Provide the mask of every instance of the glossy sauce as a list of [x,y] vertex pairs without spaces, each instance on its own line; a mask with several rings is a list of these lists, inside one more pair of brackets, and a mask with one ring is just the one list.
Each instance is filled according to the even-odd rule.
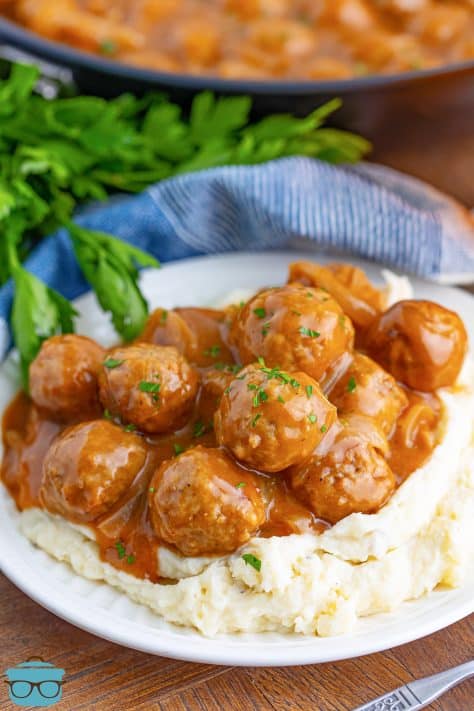
[[389,73],[427,68],[473,58],[474,13],[471,5],[461,0],[381,0],[376,3],[366,0],[182,0],[0,0],[0,10],[41,35],[110,58],[161,71],[223,76],[230,78],[246,78],[341,79],[373,73]]
[[[158,541],[151,526],[147,502],[150,478],[161,462],[176,456],[175,447],[186,449],[198,444],[215,447],[216,443],[212,425],[212,416],[222,391],[233,376],[232,356],[225,342],[227,328],[223,312],[206,309],[179,309],[180,316],[185,319],[194,334],[194,363],[199,364],[203,383],[189,424],[181,430],[169,435],[144,436],[147,453],[145,464],[125,496],[107,513],[90,525],[94,532],[103,560],[140,578],[147,578],[153,581],[160,579],[157,558]],[[6,410],[3,420],[3,440],[5,452],[1,471],[2,479],[20,510],[41,506],[38,497],[41,480],[43,459],[51,442],[66,426],[51,422],[24,393],[19,393]],[[411,405],[401,417],[390,442],[389,462],[400,483],[429,456],[436,442],[441,408],[436,396],[407,391]],[[288,487],[283,474],[272,475],[256,472],[266,505],[266,521],[257,534],[263,537],[322,531],[330,525],[316,518],[308,508],[297,500]],[[166,330],[166,319],[158,318],[154,342],[163,340],[161,332]]]

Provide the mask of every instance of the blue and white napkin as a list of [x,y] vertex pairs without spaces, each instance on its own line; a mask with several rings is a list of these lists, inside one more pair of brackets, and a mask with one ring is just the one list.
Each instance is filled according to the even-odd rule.
[[[472,216],[456,203],[427,185],[389,169],[374,165],[335,166],[315,160],[297,157],[278,160],[256,166],[229,166],[176,177],[154,185],[139,195],[114,197],[106,203],[83,210],[75,219],[81,225],[111,233],[151,253],[162,262],[198,255],[243,250],[266,250],[310,243],[326,253],[331,252],[344,257],[354,255],[379,262],[396,269],[446,283],[474,281],[474,222]],[[26,268],[71,300],[89,289],[78,268],[66,233],[61,230],[40,243],[27,260]],[[0,356],[5,353],[10,343],[8,321],[12,297],[11,283],[0,289]]]

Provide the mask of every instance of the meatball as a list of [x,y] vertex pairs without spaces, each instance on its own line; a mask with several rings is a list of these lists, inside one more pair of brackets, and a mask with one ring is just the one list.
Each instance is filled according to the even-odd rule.
[[354,331],[351,323],[334,299],[321,289],[310,288],[295,284],[290,284],[283,287],[261,291],[246,303],[234,320],[230,332],[230,340],[238,350],[243,363],[247,364],[263,356],[269,367],[277,366],[290,371],[304,371],[318,381],[326,370],[348,350],[353,348]]
[[467,335],[463,322],[457,314],[431,301],[404,300],[397,303],[377,318],[367,333],[366,348],[371,356],[392,374],[396,379],[417,390],[432,392],[439,388],[453,385],[456,381],[462,366],[467,348]]
[[183,355],[189,358],[196,348],[196,338],[189,326],[179,314],[174,311],[158,308],[151,313],[148,318],[139,340],[142,341],[164,346],[174,346]]
[[196,308],[178,308],[172,311],[168,311],[160,308],[155,310],[149,317],[139,341],[151,342],[155,344],[175,346],[190,362],[199,366],[209,366],[218,363],[233,363],[232,356],[223,339],[226,330],[225,321],[226,314],[222,311],[212,309]]
[[158,433],[176,430],[183,426],[191,415],[198,388],[198,373],[174,347],[166,347],[142,343],[126,347],[119,347],[110,351],[99,374],[99,385],[100,399],[104,407],[114,416],[120,418],[123,423],[133,424],[143,432]]
[[257,476],[239,467],[221,450],[198,446],[185,452],[176,458],[162,463],[155,473],[151,481],[149,500],[152,525],[159,538],[175,547],[185,556],[223,554],[232,552],[244,544],[254,535],[265,520],[265,507],[263,498],[259,490]]
[[60,514],[76,522],[85,523],[92,521],[106,513],[127,491],[144,464],[146,457],[146,450],[139,436],[126,431],[106,420],[95,420],[69,427],[53,441],[47,453],[43,464],[40,500],[43,506],[50,512]]
[[223,394],[230,385],[236,374],[242,369],[238,366],[223,366],[224,367],[218,369],[214,368],[210,368],[206,369],[201,372],[201,386],[199,394],[198,408],[201,419],[212,422],[216,410]]
[[408,406],[408,400],[405,393],[396,382],[392,376],[368,357],[360,353],[355,353],[351,364],[329,393],[328,398],[337,407],[340,414],[359,413],[374,418],[388,437],[392,431],[401,412]]
[[373,431],[374,439],[370,435],[370,430],[361,433],[359,429],[360,420],[341,428],[330,447],[324,452],[316,451],[310,459],[290,470],[289,475],[291,486],[297,497],[309,506],[315,515],[334,524],[343,518],[355,512],[372,513],[384,505],[395,489],[395,477],[377,445],[377,432]]
[[248,365],[231,383],[224,393],[214,417],[214,424],[217,442],[231,450],[235,457],[249,466],[267,472],[280,471],[307,458],[324,436],[336,419],[336,408],[327,401],[315,380],[302,372],[289,374],[277,368],[267,368],[263,363]]
[[298,282],[306,285],[325,289],[336,301],[357,328],[364,329],[371,324],[376,315],[381,311],[384,299],[382,293],[373,286],[367,278],[363,271],[350,265],[338,264],[332,264],[325,267],[311,262],[295,262],[290,265],[288,282]]
[[104,355],[104,349],[88,337],[70,334],[54,336],[44,342],[37,356],[31,365],[29,376],[31,397],[36,405],[47,412],[50,417],[59,421],[77,420],[97,416],[99,412],[97,378]]

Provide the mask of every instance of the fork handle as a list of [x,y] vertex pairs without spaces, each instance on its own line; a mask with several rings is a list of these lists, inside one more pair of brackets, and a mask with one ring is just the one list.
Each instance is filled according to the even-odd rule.
[[411,682],[407,685],[414,694],[422,701],[424,706],[426,705],[453,687],[465,680],[474,676],[474,659],[468,662],[446,670],[434,675]]
[[377,698],[370,702],[358,707],[352,711],[419,711],[453,687],[465,680],[474,676],[474,660],[467,662],[434,675],[411,682]]

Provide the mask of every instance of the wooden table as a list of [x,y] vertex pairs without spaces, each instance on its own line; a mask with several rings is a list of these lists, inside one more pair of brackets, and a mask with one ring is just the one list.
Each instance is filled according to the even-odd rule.
[[[192,664],[157,657],[129,650],[104,641],[64,622],[34,603],[4,578],[0,576],[0,671],[21,662],[30,656],[40,656],[66,670],[63,700],[55,708],[74,711],[140,711],[146,709],[172,711],[348,711],[388,690],[414,679],[466,661],[474,655],[474,615],[422,640],[382,653],[336,663],[288,668],[242,668]],[[440,711],[469,711],[474,708],[474,679],[456,688],[428,708]],[[2,684],[0,690],[0,709],[5,711],[17,708],[7,699],[7,686]]]

